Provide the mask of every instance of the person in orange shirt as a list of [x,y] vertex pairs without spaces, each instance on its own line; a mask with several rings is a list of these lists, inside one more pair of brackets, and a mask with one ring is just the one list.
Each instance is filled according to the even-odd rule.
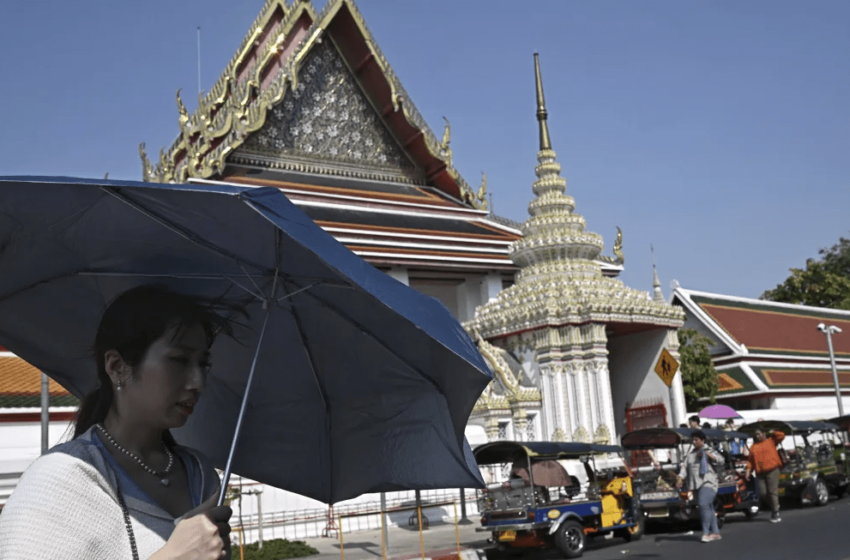
[[782,431],[776,431],[766,434],[763,429],[757,429],[754,434],[755,443],[751,446],[745,474],[746,479],[749,480],[754,470],[756,474],[759,494],[764,501],[766,497],[772,512],[770,521],[774,523],[780,522],[779,509],[778,488],[782,463],[777,448],[786,436]]

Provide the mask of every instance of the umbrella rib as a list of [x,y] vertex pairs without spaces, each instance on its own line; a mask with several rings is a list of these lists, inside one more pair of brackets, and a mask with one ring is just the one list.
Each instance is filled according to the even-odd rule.
[[[307,361],[322,400],[326,412],[329,412],[329,406],[327,396],[316,371],[314,359],[303,330],[300,317],[294,305],[289,310],[293,317],[307,357]],[[303,291],[313,286],[300,289],[294,292],[290,292],[286,287],[286,281],[280,283],[287,294],[280,299],[285,299]]]
[[112,196],[163,226],[194,244],[210,251],[218,255],[229,259],[237,263],[241,266],[247,264],[252,267],[261,270],[265,270],[265,267],[252,263],[244,261],[234,254],[210,243],[201,240],[147,208],[125,196],[112,187],[100,186],[101,190]]
[[[326,412],[326,418],[329,423],[330,410],[327,396],[317,373],[314,360],[313,355],[302,327],[301,320],[294,304],[289,310],[292,315],[307,358],[308,363]],[[327,467],[329,476],[327,478],[333,485],[332,452],[332,448],[330,436],[330,426],[328,426],[328,465]],[[298,293],[304,292],[305,294],[310,295],[306,290],[312,286],[300,289],[294,292],[290,292],[286,286],[287,282],[282,280],[281,285],[283,290],[287,295],[283,297],[290,297]],[[329,496],[333,494],[333,488],[330,488]]]
[[256,349],[246,384],[246,386],[236,424],[233,438],[225,467],[221,484],[221,492],[219,496],[217,505],[221,506],[225,498],[227,486],[229,482],[233,461],[242,427],[244,416],[247,409],[247,405],[258,360],[266,329],[272,310],[272,306],[268,306],[266,310],[265,316],[258,340]]

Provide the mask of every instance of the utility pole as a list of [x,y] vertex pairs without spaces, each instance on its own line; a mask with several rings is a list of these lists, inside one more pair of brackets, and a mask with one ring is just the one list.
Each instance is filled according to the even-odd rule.
[[48,450],[49,442],[49,377],[43,372],[41,372],[41,454],[43,455]]
[[834,385],[837,401],[839,416],[844,416],[843,404],[835,359],[832,338],[833,333],[841,333],[843,330],[836,326],[827,326],[823,323],[821,323],[816,327],[826,335]]

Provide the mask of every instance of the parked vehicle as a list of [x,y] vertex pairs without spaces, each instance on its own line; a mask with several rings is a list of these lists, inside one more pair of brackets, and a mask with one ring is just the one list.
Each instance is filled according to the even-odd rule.
[[744,425],[739,429],[751,438],[759,428],[767,434],[776,431],[781,431],[787,436],[778,448],[783,464],[780,475],[779,490],[779,497],[794,500],[805,504],[826,505],[829,500],[829,494],[833,494],[840,498],[846,492],[850,479],[847,456],[839,426],[832,423],[820,421],[763,421]]
[[[644,519],[631,475],[622,458],[623,449],[618,446],[589,444],[576,442],[495,442],[476,447],[474,456],[482,470],[494,465],[506,480],[492,483],[479,492],[478,500],[482,526],[476,530],[492,533],[491,542],[500,550],[555,547],[568,558],[580,557],[584,551],[588,536],[612,532],[628,541],[640,539],[644,531]],[[587,484],[581,485],[577,477],[569,475],[560,460],[578,460],[587,475]],[[612,468],[598,468],[597,459],[603,455],[619,454]]]
[[[622,444],[627,453],[628,464],[640,487],[642,507],[648,522],[682,522],[699,519],[697,498],[694,492],[688,489],[676,489],[677,476],[684,458],[690,451],[692,429],[658,427],[634,431],[622,436]],[[704,429],[708,444],[724,457],[724,461],[714,467],[718,477],[718,491],[715,503],[719,526],[724,523],[726,514],[732,512],[742,512],[750,518],[758,514],[758,496],[754,481],[746,482],[742,474],[744,465],[726,451],[723,444],[735,439],[745,442],[748,437],[744,433],[713,429]]]

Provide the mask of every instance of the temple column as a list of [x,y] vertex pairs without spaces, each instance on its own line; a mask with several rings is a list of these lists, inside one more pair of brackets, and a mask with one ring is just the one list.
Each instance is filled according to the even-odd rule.
[[499,425],[498,418],[491,416],[485,420],[485,432],[487,436],[489,442],[497,441],[499,430]]
[[615,425],[613,406],[613,398],[611,388],[610,375],[608,369],[607,359],[597,359],[597,390],[599,394],[600,403],[603,409],[600,412],[600,425],[606,425],[611,438],[616,438],[618,431]]
[[572,423],[570,415],[570,393],[572,392],[569,387],[570,379],[563,363],[558,363],[553,367],[554,375],[556,415],[555,430],[560,430],[561,434],[568,435],[572,433]]
[[[671,414],[672,426],[675,427],[686,423],[687,413],[687,406],[685,401],[681,371],[677,371],[672,381],[669,395],[671,406]],[[667,335],[666,346],[673,358],[680,362],[678,335],[676,329],[668,329]]]
[[576,422],[574,428],[574,437],[578,429],[583,427],[589,436],[593,429],[589,400],[587,390],[587,369],[588,363],[581,361],[572,364],[571,373],[573,378],[574,390],[574,414]]
[[554,389],[553,374],[550,368],[546,365],[539,368],[541,384],[542,408],[541,415],[543,423],[542,428],[543,439],[546,440],[550,439],[551,435],[557,427],[556,398]]
[[526,433],[527,423],[528,423],[526,410],[522,408],[517,408],[512,411],[512,415],[514,436],[514,440],[519,441],[527,441]]

